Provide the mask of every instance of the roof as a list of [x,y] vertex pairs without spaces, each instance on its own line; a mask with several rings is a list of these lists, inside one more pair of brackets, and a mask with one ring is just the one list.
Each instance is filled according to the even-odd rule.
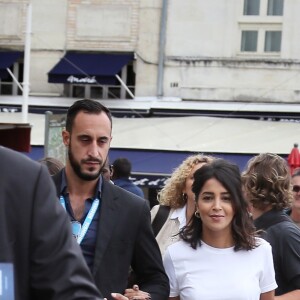
[[[265,152],[271,152],[285,155],[289,153],[293,147],[294,143],[299,143],[300,135],[300,124],[295,122],[265,121],[242,119],[193,116],[191,117],[147,118],[113,118],[113,138],[111,148],[180,151],[185,151],[211,153],[230,153],[253,154]],[[31,136],[31,145],[44,145],[45,123],[45,115],[28,113],[28,122],[32,125]],[[22,113],[16,113],[0,112],[0,119],[1,123],[22,123]]]

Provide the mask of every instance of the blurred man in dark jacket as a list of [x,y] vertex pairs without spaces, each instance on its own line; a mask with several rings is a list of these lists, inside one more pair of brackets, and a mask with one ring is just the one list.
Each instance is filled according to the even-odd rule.
[[141,188],[140,188],[136,185],[130,180],[131,171],[132,165],[131,167],[131,162],[126,158],[118,158],[113,162],[112,167],[112,180],[114,184],[122,188],[143,198],[144,198],[144,194]]
[[300,228],[288,217],[284,211],[289,205],[292,199],[290,171],[285,160],[281,157],[272,153],[263,153],[252,158],[248,163],[246,171],[243,174],[243,179],[244,189],[246,197],[249,201],[249,208],[252,214],[256,228],[261,231],[262,237],[271,244],[273,256],[276,280],[278,287],[275,291],[275,296],[281,296],[277,299],[300,300]]
[[67,300],[78,299],[82,300],[101,299],[100,294],[94,284],[93,279],[88,269],[78,246],[72,235],[69,221],[67,216],[58,201],[55,201],[56,197],[54,185],[45,166],[33,161],[21,154],[0,146],[0,254],[1,288],[0,299],[31,300]]

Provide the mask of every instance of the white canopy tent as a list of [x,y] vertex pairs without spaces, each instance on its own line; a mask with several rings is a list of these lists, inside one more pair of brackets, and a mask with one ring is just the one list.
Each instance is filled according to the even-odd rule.
[[[262,121],[243,119],[223,118],[192,116],[194,117],[147,118],[113,118],[113,138],[111,146],[114,148],[160,150],[177,151],[185,151],[210,153],[239,153],[243,154],[250,153],[252,154],[266,152],[271,152],[283,155],[290,153],[294,143],[300,142],[300,124],[295,122],[284,122]],[[28,113],[28,123],[32,124],[31,137],[31,146],[43,146],[45,135],[45,115],[41,114],[34,114]],[[0,112],[0,123],[22,123],[22,113],[14,112]]]

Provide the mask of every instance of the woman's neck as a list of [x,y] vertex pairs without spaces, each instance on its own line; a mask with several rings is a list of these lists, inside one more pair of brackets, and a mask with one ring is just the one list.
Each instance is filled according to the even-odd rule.
[[234,246],[234,240],[231,231],[230,232],[218,231],[220,232],[215,232],[203,230],[203,234],[202,238],[203,242],[212,247],[217,248],[221,248],[221,249],[225,248],[229,248]]

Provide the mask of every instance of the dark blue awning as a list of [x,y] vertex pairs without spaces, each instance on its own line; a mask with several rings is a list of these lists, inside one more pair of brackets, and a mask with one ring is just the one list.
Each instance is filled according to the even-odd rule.
[[[131,161],[132,165],[132,179],[138,186],[161,187],[164,185],[165,181],[180,164],[189,156],[195,154],[191,152],[166,151],[150,150],[124,149],[119,149],[111,148],[109,152],[110,164],[116,159],[121,157],[125,157]],[[243,171],[249,159],[254,156],[251,154],[234,154],[226,153],[222,154],[216,153],[207,153],[207,155],[211,155],[215,157],[226,159],[238,165],[241,171]]]
[[133,54],[103,54],[88,53],[68,52],[54,67],[48,74],[48,82],[53,83],[88,84],[115,84],[117,80],[116,81],[115,75],[120,72],[124,65],[126,65],[133,60]]
[[6,69],[11,67],[19,58],[22,54],[22,52],[16,51],[2,51],[4,52],[0,52],[0,79],[5,79],[10,76]]
[[[164,184],[167,178],[171,175],[175,168],[179,166],[185,158],[196,153],[189,152],[167,151],[152,150],[122,149],[111,148],[109,152],[110,164],[116,159],[122,157],[128,158],[132,164],[132,174],[131,178],[135,183],[141,187],[157,188],[161,188]],[[225,159],[237,164],[242,172],[243,171],[249,159],[253,157],[254,154],[212,153],[208,153],[206,154]],[[32,147],[32,152],[26,155],[37,161],[44,156],[44,151],[43,147]]]

